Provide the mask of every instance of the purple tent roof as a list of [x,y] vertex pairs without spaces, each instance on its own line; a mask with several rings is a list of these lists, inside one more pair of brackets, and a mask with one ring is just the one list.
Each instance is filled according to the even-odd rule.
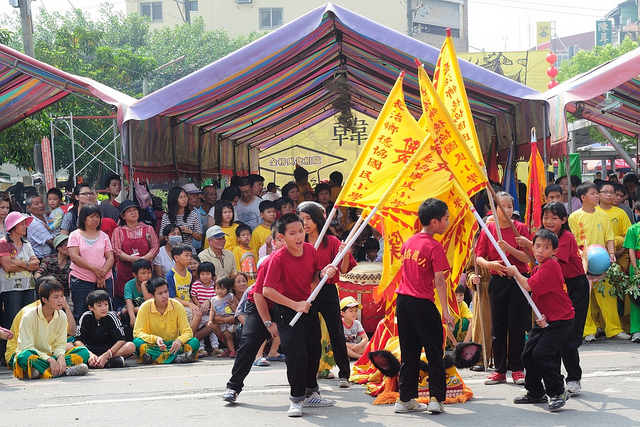
[[[329,3],[310,12],[235,52],[143,98],[132,105],[125,116],[125,120],[144,120],[159,116],[170,118],[172,122],[196,126],[204,133],[213,132],[220,137],[253,147],[267,148],[335,114],[331,106],[332,95],[323,84],[332,79],[336,70],[346,70],[351,85],[353,109],[376,118],[400,70],[406,70],[405,99],[417,118],[420,114],[419,93],[414,58],[421,59],[431,74],[439,53],[438,49],[333,4]],[[524,98],[536,95],[537,91],[462,60],[460,64],[474,116],[477,122],[499,127],[497,116],[505,115],[507,133],[515,134],[514,111]],[[525,142],[529,123],[525,122],[520,126]]]

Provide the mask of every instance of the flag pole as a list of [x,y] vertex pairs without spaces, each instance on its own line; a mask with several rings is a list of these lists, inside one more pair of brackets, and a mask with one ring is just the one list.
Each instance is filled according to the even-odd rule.
[[[416,159],[419,159],[423,150],[428,144],[429,135],[427,135],[398,174],[378,201],[375,206],[364,220],[358,229],[351,238],[351,240],[347,239],[345,247],[335,257],[331,265],[337,267],[340,262],[350,249],[357,238],[362,232],[379,209],[385,204],[387,200],[396,189],[396,188],[404,178],[411,167],[415,165]],[[307,299],[307,302],[312,302],[318,294],[329,278],[325,275],[318,284]],[[302,312],[298,312],[289,324],[292,328],[302,315]]]
[[316,241],[315,245],[314,245],[317,250],[330,224],[337,212],[337,209],[335,204],[334,204],[331,211],[329,215],[326,219],[325,223]]
[[[491,233],[482,219],[477,212],[474,207],[470,208],[479,224],[500,256],[507,267],[509,267],[512,265],[509,261],[506,255],[502,250]],[[542,315],[538,308],[533,301],[529,293],[515,280],[527,300],[529,304],[532,308],[538,319],[542,319]]]

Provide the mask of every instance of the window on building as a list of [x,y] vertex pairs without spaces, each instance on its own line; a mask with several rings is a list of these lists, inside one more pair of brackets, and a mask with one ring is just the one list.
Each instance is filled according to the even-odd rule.
[[259,8],[260,25],[260,29],[274,29],[282,26],[283,22],[283,8]]
[[188,9],[192,12],[197,12],[198,10],[198,2],[197,0],[195,1],[191,0],[193,1],[189,1],[189,5],[190,9]]
[[140,3],[141,11],[141,15],[149,17],[153,21],[162,21],[162,2],[147,2],[143,3]]

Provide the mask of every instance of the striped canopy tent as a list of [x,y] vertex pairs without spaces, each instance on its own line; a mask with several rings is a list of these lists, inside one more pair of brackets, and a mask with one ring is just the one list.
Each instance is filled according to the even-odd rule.
[[[534,95],[531,99],[543,99],[549,102],[550,128],[550,155],[555,158],[565,157],[567,153],[567,113],[576,113],[577,108],[579,117],[606,128],[615,130],[632,137],[639,138],[640,131],[640,47],[636,49],[560,84],[554,88],[538,95]],[[613,100],[621,101],[621,105],[608,111],[598,107],[604,105],[606,96]]]
[[99,99],[107,104],[118,106],[118,118],[121,123],[127,105],[131,104],[136,100],[123,93],[90,79],[67,73],[21,53],[4,45],[0,44],[0,131],[9,127],[63,98],[72,94],[86,97]]
[[[156,178],[162,175],[200,177],[207,174],[252,172],[258,169],[258,151],[272,146],[336,114],[331,105],[333,94],[324,86],[338,74],[346,75],[350,86],[352,109],[375,119],[400,71],[406,70],[405,91],[407,104],[416,118],[421,114],[415,58],[421,59],[431,75],[440,50],[331,3],[327,3],[231,54],[139,100],[126,112],[124,129],[126,148],[132,157],[135,175]],[[499,149],[506,149],[514,138],[523,148],[522,156],[528,154],[529,131],[532,126],[542,128],[543,102],[524,99],[539,92],[470,63],[462,61],[461,68],[484,152],[488,152],[490,138],[496,134]]]

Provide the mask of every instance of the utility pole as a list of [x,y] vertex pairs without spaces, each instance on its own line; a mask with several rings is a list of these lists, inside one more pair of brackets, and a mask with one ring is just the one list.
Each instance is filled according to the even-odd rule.
[[20,11],[23,36],[23,47],[26,55],[31,57],[35,57],[34,53],[33,36],[33,28],[32,23],[31,10],[30,6],[31,0],[19,0]]
[[183,0],[185,17],[185,21],[190,24],[191,23],[190,16],[190,0]]
[[412,36],[413,30],[413,0],[407,0],[407,35],[411,37],[414,37]]

